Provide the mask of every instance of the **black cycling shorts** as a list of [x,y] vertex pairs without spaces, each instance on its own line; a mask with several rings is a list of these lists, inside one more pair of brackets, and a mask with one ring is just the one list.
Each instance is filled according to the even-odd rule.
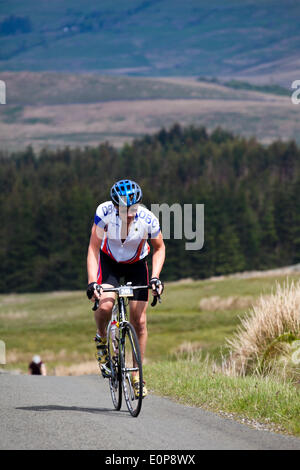
[[[111,258],[100,249],[100,254],[98,275],[97,284],[109,284],[115,287],[119,287],[121,284],[120,279],[123,278],[125,283],[130,282],[136,286],[149,284],[149,279],[147,262],[145,258],[133,263],[119,263]],[[133,300],[148,301],[148,289],[142,289],[140,290],[134,290],[134,297],[130,298]]]

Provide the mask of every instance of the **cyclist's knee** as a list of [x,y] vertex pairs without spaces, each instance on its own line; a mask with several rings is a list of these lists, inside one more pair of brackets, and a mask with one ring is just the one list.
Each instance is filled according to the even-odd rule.
[[106,316],[111,314],[113,306],[113,304],[109,302],[102,302],[100,305],[99,309],[100,313],[101,314]]
[[98,310],[97,309],[97,314],[100,314],[100,316],[110,317],[114,303],[114,300],[109,298],[103,299],[101,298]]

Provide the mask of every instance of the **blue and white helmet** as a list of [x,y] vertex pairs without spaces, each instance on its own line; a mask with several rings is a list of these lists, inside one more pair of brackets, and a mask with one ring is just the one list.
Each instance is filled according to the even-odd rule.
[[139,185],[135,182],[131,180],[121,180],[115,183],[112,187],[110,192],[111,198],[114,204],[129,207],[141,201],[142,197],[142,191]]

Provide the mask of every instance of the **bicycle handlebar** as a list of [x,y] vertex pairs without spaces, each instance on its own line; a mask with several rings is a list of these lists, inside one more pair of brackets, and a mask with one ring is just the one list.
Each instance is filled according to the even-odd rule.
[[[120,286],[120,287],[112,288],[102,288],[102,292],[116,292],[118,293],[121,287],[126,287],[126,286]],[[153,300],[151,304],[152,308],[153,307],[157,304],[157,299],[161,304],[161,298],[158,292],[156,296],[153,296]],[[129,287],[134,290],[141,289],[152,289],[152,287],[151,285],[148,285],[144,286],[128,286]],[[93,307],[92,310],[95,311],[98,309],[99,305],[99,299],[96,299]],[[100,288],[99,284],[96,288],[98,291],[99,293],[99,286]]]

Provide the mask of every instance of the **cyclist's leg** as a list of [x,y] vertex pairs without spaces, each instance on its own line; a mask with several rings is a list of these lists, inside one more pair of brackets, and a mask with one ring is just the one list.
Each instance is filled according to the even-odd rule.
[[[141,358],[142,363],[144,359],[148,335],[147,330],[147,324],[146,313],[148,302],[148,289],[134,290],[134,297],[130,302],[130,321],[136,332],[140,348]],[[148,268],[145,260],[141,260],[130,265],[129,264],[125,277],[127,281],[131,281],[135,285],[148,285],[149,281]],[[140,396],[140,382],[141,378],[138,372],[133,372],[132,382],[136,399]],[[143,381],[142,397],[146,397],[147,393],[145,382]],[[135,368],[137,365],[133,357],[133,361]]]
[[[120,277],[118,271],[118,264],[107,255],[100,250],[99,266],[97,283],[102,285],[102,287],[115,287],[119,286]],[[116,295],[115,293],[103,292],[100,299],[99,306],[95,313],[95,319],[97,330],[98,335],[102,338],[106,338],[106,333],[107,327],[111,317],[111,314],[115,299]]]
[[[140,348],[141,358],[142,365],[144,359],[147,341],[148,336],[147,329],[146,311],[147,309],[148,301],[131,300],[130,305],[130,321],[134,328],[136,332]],[[140,394],[140,376],[138,372],[133,372],[132,375],[133,385],[135,396],[137,399]],[[142,393],[143,398],[148,394],[145,381],[143,380]],[[133,361],[135,368],[137,365],[133,357]]]
[[[107,327],[111,317],[112,310],[115,300],[115,293],[103,292],[99,304],[99,308],[96,310],[94,315],[97,328],[97,333],[101,338],[105,338],[107,331]],[[114,287],[113,285],[109,284],[102,284],[103,287]]]
[[138,339],[140,347],[142,362],[144,358],[146,347],[148,335],[147,330],[147,324],[146,313],[147,309],[148,301],[143,301],[132,300],[130,303],[130,321],[134,328],[136,332]]
[[[134,293],[134,298],[130,302],[130,321],[134,327],[137,334],[141,352],[142,362],[144,358],[147,340],[147,328],[146,313],[148,302],[148,289],[143,290],[136,290]],[[148,285],[149,279],[147,263],[144,259],[128,266],[128,268],[125,279],[131,281],[135,285]]]

